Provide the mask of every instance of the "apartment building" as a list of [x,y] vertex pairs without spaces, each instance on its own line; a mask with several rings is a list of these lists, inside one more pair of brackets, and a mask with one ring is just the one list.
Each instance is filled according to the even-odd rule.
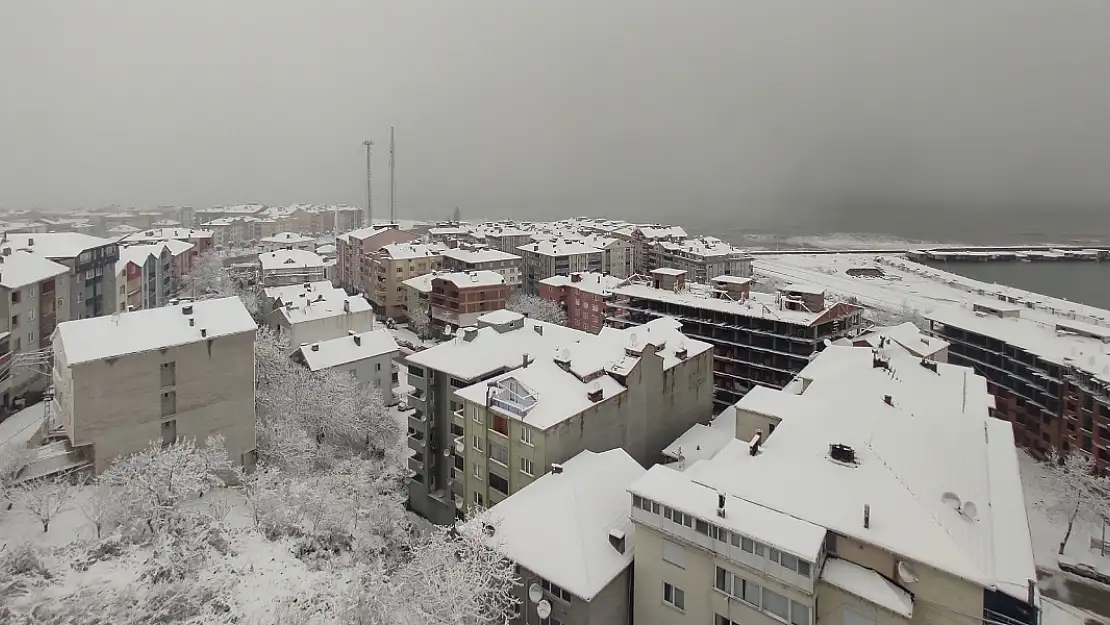
[[316,238],[292,232],[281,232],[270,236],[260,239],[260,243],[264,251],[271,252],[286,249],[303,250],[313,252],[316,246]]
[[644,469],[621,448],[601,452],[583,451],[501,502],[496,508],[484,511],[476,520],[482,524],[488,545],[516,564],[521,583],[516,592],[520,607],[512,625],[523,625],[529,622],[608,625],[631,623],[632,571],[634,537],[628,513],[628,488],[645,473]]
[[580,237],[581,242],[592,247],[602,250],[603,254],[601,273],[621,278],[626,278],[633,275],[633,251],[631,242],[625,239],[595,234]]
[[360,333],[372,330],[374,322],[374,310],[368,301],[360,295],[348,296],[342,289],[334,288],[330,291],[311,292],[307,289],[295,296],[285,294],[275,303],[277,307],[269,314],[268,325],[287,339],[291,346],[301,346],[345,336],[352,331]]
[[499,251],[516,255],[518,250],[522,246],[532,242],[531,233],[514,226],[498,224],[485,224],[476,230],[475,237],[483,242],[491,248]]
[[873,327],[854,338],[852,342],[855,346],[877,348],[882,347],[888,342],[896,345],[910,353],[921,358],[944,363],[948,363],[948,353],[949,343],[939,338],[930,336],[911,322],[905,322],[897,325],[881,327]]
[[313,252],[300,249],[283,249],[275,251],[262,253],[258,256],[260,284],[266,287],[289,285],[320,281],[325,279],[325,261],[318,255]]
[[195,223],[202,223],[223,218],[239,218],[251,216],[258,217],[266,210],[266,206],[262,204],[254,203],[250,204],[232,205],[210,207],[193,211],[193,218]]
[[576,272],[566,276],[552,276],[539,282],[538,295],[561,305],[567,314],[567,326],[595,334],[600,332],[605,323],[607,307],[606,300],[611,294],[611,289],[623,284],[626,280],[613,276],[590,272]]
[[605,255],[603,251],[580,242],[562,239],[535,242],[519,247],[517,253],[522,256],[524,267],[524,287],[529,294],[537,294],[539,282],[547,278],[558,275],[569,275],[574,272],[601,272]]
[[435,523],[450,523],[474,503],[490,507],[524,487],[556,463],[564,462],[583,450],[603,451],[620,446],[645,465],[658,459],[664,446],[693,423],[708,420],[711,413],[710,345],[683,337],[672,320],[661,320],[632,332],[608,331],[596,336],[559,326],[531,320],[511,311],[499,311],[479,317],[478,327],[463,328],[453,340],[408,356],[408,383],[415,389],[408,402],[416,408],[409,418],[412,477],[409,484],[411,506]]
[[370,281],[372,261],[372,255],[384,246],[411,242],[420,238],[415,233],[400,229],[395,223],[386,225],[366,227],[339,235],[336,241],[337,250],[336,254],[338,278],[337,284],[350,292],[369,293],[373,286]]
[[348,335],[320,341],[299,347],[294,353],[294,359],[302,363],[311,371],[335,370],[350,373],[362,384],[378,389],[386,406],[397,404],[393,391],[397,367],[395,360],[399,352],[399,347],[388,328],[363,332],[349,331]]
[[762,403],[777,416],[763,422],[751,439],[743,439],[744,402],[737,406],[737,437],[711,458],[687,465],[684,471],[656,465],[630,488],[635,529],[635,621],[646,625],[691,623],[812,624],[926,623],[976,625],[984,623],[1037,624],[1040,601],[1016,450],[1008,423],[989,417],[992,401],[984,380],[966,368],[923,360],[904,351],[832,346],[816,357],[790,389],[763,391],[782,400]]
[[772,294],[751,292],[749,279],[732,276],[718,276],[708,286],[686,283],[686,271],[666,268],[651,271],[651,281],[631,280],[629,284],[611,289],[607,322],[615,327],[630,327],[665,315],[681,321],[685,335],[714,345],[714,375],[715,401],[720,409],[733,404],[758,384],[782,389],[807,363],[814,353],[824,348],[825,342],[856,335],[862,327],[862,307],[844,302],[826,301],[824,290],[806,285],[789,285]]
[[473,242],[473,229],[466,224],[449,222],[437,224],[429,228],[427,232],[430,241],[436,243],[440,243],[447,247],[455,247],[461,244]]
[[[453,326],[457,327],[474,325],[479,317],[489,312],[504,309],[509,290],[502,275],[494,271],[483,270],[433,274],[430,283],[430,317],[434,325],[438,327]],[[412,281],[405,281],[407,286]]]
[[476,271],[493,271],[503,275],[505,284],[511,289],[519,289],[522,285],[522,258],[516,255],[487,247],[470,244],[463,244],[456,248],[443,249],[442,255],[443,259],[442,266],[444,271],[453,272]]
[[50,348],[49,338],[58,322],[68,320],[70,311],[63,303],[69,299],[69,271],[67,267],[36,254],[4,248],[0,253],[0,404],[5,409],[12,407],[14,400],[28,392],[45,390],[49,379],[43,372],[28,368],[12,371],[12,360],[21,354]]
[[71,320],[110,314],[116,311],[115,302],[116,285],[113,269],[119,254],[119,247],[115,241],[79,233],[45,233],[21,234],[5,233],[0,240],[0,254],[5,249],[26,250],[66,266],[70,271],[69,277],[68,300],[63,297],[55,302],[58,309],[66,305],[69,309],[68,315],[58,317]]
[[644,254],[643,269],[645,273],[658,268],[673,268],[686,271],[689,279],[695,282],[706,283],[719,276],[751,277],[753,259],[751,255],[715,237],[702,237],[680,241],[662,240],[644,244],[643,249]]
[[189,253],[195,258],[206,253],[214,247],[212,231],[187,228],[154,228],[127,235],[121,243],[132,244],[155,243],[169,241],[179,241],[194,244]]
[[117,286],[115,311],[125,311],[164,306],[176,293],[176,286],[182,276],[176,272],[173,254],[167,244],[163,243],[123,246],[119,252],[120,256],[113,270]]
[[370,256],[371,262],[369,276],[370,289],[366,292],[380,315],[388,318],[400,318],[406,315],[405,303],[407,294],[403,283],[411,278],[439,270],[442,265],[442,252],[444,248],[438,244],[398,243],[384,246]]
[[650,270],[660,267],[650,267],[649,257],[651,248],[658,242],[680,243],[689,238],[685,230],[679,226],[653,225],[630,225],[610,231],[610,236],[628,241],[632,250],[632,260],[633,274],[647,274]]
[[1110,343],[1110,328],[1093,320],[1085,321],[1059,316],[1018,303],[985,299],[966,306],[956,305],[939,308],[926,315],[930,334],[949,343],[948,360],[952,363],[970,367],[988,380],[988,388],[996,401],[994,416],[1012,422],[1017,443],[1042,458],[1052,449],[1063,451],[1080,450],[1092,456],[1103,473],[1110,467],[1110,373],[1110,358],[1105,347]]
[[201,444],[211,435],[222,435],[232,459],[251,465],[255,448],[254,359],[255,322],[238,298],[222,298],[168,306],[58,324],[53,337],[54,365],[53,369],[54,405],[60,430],[75,454],[90,464],[97,474],[107,468],[114,458],[141,450],[154,440],[168,446],[180,438],[194,438]]

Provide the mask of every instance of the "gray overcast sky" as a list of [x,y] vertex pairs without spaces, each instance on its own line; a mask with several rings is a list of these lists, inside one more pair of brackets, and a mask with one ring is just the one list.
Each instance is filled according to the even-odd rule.
[[872,220],[922,219],[922,210],[1006,210],[1025,215],[1049,212],[1110,214],[1110,3],[1103,0],[691,0],[429,1],[150,0],[0,2],[0,206],[80,207],[106,205],[329,202],[364,203],[362,139],[376,140],[376,205],[380,215],[387,201],[388,127],[398,131],[398,212],[408,216],[447,216],[457,203],[466,215],[531,217],[592,214],[719,223],[781,224],[806,219],[841,229]]

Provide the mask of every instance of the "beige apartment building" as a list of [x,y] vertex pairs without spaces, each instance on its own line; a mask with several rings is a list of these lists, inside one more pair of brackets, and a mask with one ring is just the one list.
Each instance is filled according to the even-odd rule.
[[575,272],[594,272],[601,273],[605,254],[602,250],[578,241],[563,239],[533,242],[519,247],[517,253],[521,255],[524,265],[524,289],[531,294],[536,294],[541,280],[558,275],[569,275]]
[[630,488],[636,541],[634,610],[637,624],[854,625],[930,625],[1037,625],[1040,600],[1016,449],[1010,424],[988,416],[993,404],[984,379],[969,369],[926,360],[890,344],[877,349],[832,345],[820,353],[786,389],[765,391],[752,403],[745,397],[736,407],[736,436],[712,455],[695,462],[652,468]]
[[337,284],[349,292],[369,293],[372,286],[370,282],[372,259],[372,255],[386,245],[410,242],[420,238],[414,233],[400,229],[395,223],[381,226],[372,226],[355,230],[339,235],[336,240]]
[[407,293],[404,282],[409,279],[439,270],[442,265],[442,252],[445,248],[439,244],[397,243],[386,245],[372,254],[369,278],[370,288],[366,293],[379,315],[388,318],[403,318],[406,314]]
[[195,438],[201,445],[208,436],[222,435],[232,460],[251,465],[255,448],[254,359],[255,322],[237,297],[178,304],[109,316],[60,323],[53,336],[55,409],[60,434],[99,474],[118,456],[138,451],[156,440],[167,446],[182,437]]
[[510,289],[517,290],[522,286],[522,260],[520,256],[487,247],[468,244],[462,244],[457,248],[443,249],[443,270],[450,272],[484,271],[493,271],[502,275],[505,283]]
[[13,400],[27,392],[44,390],[48,385],[49,379],[41,368],[25,367],[13,371],[12,360],[20,355],[49,348],[51,335],[58,322],[69,320],[70,309],[64,304],[69,298],[69,270],[66,266],[34,253],[4,248],[0,254],[0,403],[5,408],[12,407]]

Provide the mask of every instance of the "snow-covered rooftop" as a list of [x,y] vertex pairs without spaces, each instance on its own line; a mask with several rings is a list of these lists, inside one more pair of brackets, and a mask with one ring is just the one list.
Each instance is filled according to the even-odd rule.
[[64,232],[57,233],[5,233],[0,241],[0,250],[7,248],[15,250],[26,249],[51,259],[73,258],[79,256],[85,250],[113,244],[113,239],[97,237],[82,233]]
[[391,229],[391,227],[385,226],[369,226],[340,234],[338,238],[345,241],[349,241],[351,239],[355,239],[360,241],[386,230]]
[[7,255],[0,255],[0,286],[11,289],[17,289],[29,285],[36,284],[44,280],[68,273],[69,269],[64,265],[55,262],[44,256],[31,252],[16,250]]
[[259,260],[263,271],[271,271],[283,269],[314,268],[324,267],[324,260],[316,253],[306,250],[289,249],[291,250],[278,250],[271,252],[266,252],[259,255]]
[[264,298],[276,300],[282,298],[296,298],[302,293],[309,293],[313,294],[326,293],[330,293],[337,289],[330,280],[324,280],[307,283],[268,287],[264,289]]
[[539,241],[520,246],[517,249],[523,252],[553,257],[579,255],[584,254],[602,254],[601,250],[581,242],[568,240],[553,240]]
[[675,468],[682,470],[700,460],[708,459],[713,457],[730,442],[736,438],[736,418],[735,411],[730,408],[720,414],[711,421],[710,425],[695,424],[678,438],[662,450],[662,454],[666,457],[676,461]]
[[713,290],[704,285],[687,283],[686,288],[677,292],[658,288],[645,284],[631,283],[611,289],[613,293],[625,296],[677,304],[749,317],[769,319],[800,325],[810,325],[824,316],[835,303],[827,301],[825,310],[812,312],[802,309],[789,309],[782,305],[782,297],[753,291],[746,299],[734,299],[714,297]]
[[400,349],[389,329],[383,328],[360,333],[353,333],[343,337],[318,342],[299,349],[309,369],[315,371],[331,368],[390,353],[395,353]]
[[160,258],[163,251],[167,247],[161,242],[157,243],[122,246],[119,250],[119,258],[116,264],[117,272],[122,270],[129,263],[133,263],[142,268],[152,255],[156,260]]
[[[1008,423],[988,417],[993,403],[984,379],[969,369],[937,362],[924,367],[920,358],[893,347],[880,351],[878,359],[870,348],[828,346],[798,376],[808,381],[801,394],[780,392],[785,401],[779,409],[767,404],[763,409],[783,419],[753,457],[746,441],[732,441],[712,459],[697,463],[683,474],[692,480],[798,518],[987,587],[995,587],[1024,601],[1029,579],[1036,579],[1031,544],[1012,431]],[[831,444],[847,445],[854,450],[856,464],[836,463],[829,458]],[[863,527],[863,506],[870,505],[870,527]],[[775,480],[749,479],[755,475],[775,475]]]
[[395,260],[408,260],[439,256],[442,252],[446,248],[440,244],[408,243],[396,243],[388,245],[382,247],[378,253],[388,258]]
[[460,262],[478,264],[493,262],[500,262],[520,260],[520,256],[494,249],[488,248],[477,249],[458,248],[454,249],[447,249],[442,252],[442,256],[453,259]]
[[687,233],[681,226],[649,225],[627,225],[615,231],[622,236],[630,237],[637,231],[646,239],[651,240],[666,239],[683,240],[689,237]]
[[257,330],[257,325],[238,297],[225,298],[181,303],[173,305],[59,323],[53,336],[54,343],[60,343],[65,355],[65,362],[71,366],[89,362],[189,344]]
[[569,275],[558,275],[540,280],[541,284],[552,286],[569,286],[587,292],[600,295],[608,292],[625,281],[625,279],[595,272],[576,272]]
[[134,233],[140,231],[140,229],[136,227],[126,224],[120,224],[109,229],[108,228],[106,232],[113,234],[120,235],[124,235]]
[[200,230],[189,228],[153,228],[131,234],[124,238],[128,241],[133,241],[137,242],[167,240],[174,239],[178,240],[209,239],[214,235],[210,230]]
[[440,273],[433,276],[432,280],[443,280],[451,283],[460,289],[501,285],[505,284],[505,280],[503,275],[497,272],[488,270],[479,270],[477,271],[469,271],[446,273]]
[[660,241],[656,244],[669,251],[687,257],[698,257],[704,258],[721,257],[746,258],[748,254],[744,251],[728,243],[714,237],[700,237],[702,238],[687,239],[681,242]]
[[651,270],[650,273],[671,276],[684,276],[687,272],[686,270],[682,269],[667,267],[662,267]]
[[874,571],[860,566],[844,559],[831,557],[826,560],[821,573],[821,581],[910,620],[913,615],[913,598],[905,591]]
[[405,280],[402,283],[405,287],[410,288],[425,294],[431,293],[432,289],[432,280],[439,275],[439,272],[432,272]]
[[281,232],[269,237],[261,238],[260,243],[283,244],[291,244],[291,245],[312,243],[316,240],[312,237],[292,232]]
[[282,297],[280,302],[284,305],[276,310],[275,314],[282,315],[290,325],[349,314],[362,313],[372,310],[372,305],[361,295],[348,296],[341,288],[335,288],[330,292],[325,290],[316,294],[303,294],[296,297]]
[[946,350],[949,346],[948,342],[940,338],[928,336],[911,322],[905,322],[898,325],[875,327],[852,339],[856,344],[865,343],[873,347],[878,347],[881,339],[890,341],[917,356],[927,358]]
[[[561,473],[549,472],[482,514],[478,519],[496,528],[486,541],[507,558],[586,601],[592,600],[630,565],[634,556],[632,527],[628,517],[630,501],[627,491],[631,484],[644,475],[644,469],[621,448],[598,453],[583,451],[564,463]],[[626,541],[623,554],[610,543],[609,533],[614,530],[621,533]]]

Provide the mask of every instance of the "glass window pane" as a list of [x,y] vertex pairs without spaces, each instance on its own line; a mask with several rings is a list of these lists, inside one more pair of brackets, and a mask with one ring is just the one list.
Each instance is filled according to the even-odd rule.
[[789,620],[789,599],[772,591],[764,589],[762,597],[762,606],[764,610],[784,620]]
[[759,607],[761,600],[761,586],[744,580],[743,585],[743,593],[740,598],[753,605]]
[[809,610],[808,606],[795,602],[791,601],[791,621],[792,625],[809,625]]

